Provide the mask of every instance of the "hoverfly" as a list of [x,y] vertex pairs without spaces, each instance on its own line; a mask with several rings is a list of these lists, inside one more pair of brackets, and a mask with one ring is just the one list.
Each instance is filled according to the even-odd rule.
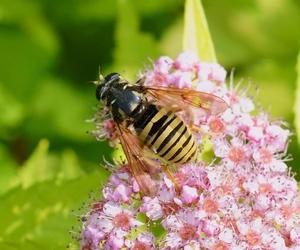
[[183,164],[192,161],[196,159],[197,149],[195,140],[190,128],[184,122],[176,113],[185,110],[190,107],[198,108],[202,110],[207,114],[217,114],[222,112],[227,108],[227,104],[220,98],[214,95],[190,89],[181,88],[163,87],[145,86],[139,81],[135,84],[131,84],[117,73],[111,73],[97,82],[96,97],[98,101],[103,101],[106,106],[116,125],[119,139],[126,157],[132,174],[137,181],[142,191],[148,194],[153,194],[155,190],[155,185],[151,177],[151,168],[156,164],[151,164],[143,155],[144,145],[167,163],[172,164]]

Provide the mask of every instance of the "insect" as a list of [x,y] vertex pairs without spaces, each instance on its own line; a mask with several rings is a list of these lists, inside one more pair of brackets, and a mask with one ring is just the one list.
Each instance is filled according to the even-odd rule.
[[149,194],[153,193],[155,189],[155,185],[151,177],[151,169],[156,168],[151,162],[143,156],[144,145],[162,159],[168,164],[183,164],[195,160],[197,152],[197,148],[194,137],[189,127],[176,113],[184,110],[190,107],[195,107],[201,109],[207,114],[217,114],[222,112],[227,108],[227,104],[220,98],[210,94],[189,89],[183,89],[168,87],[163,87],[145,86],[139,83],[135,84],[131,84],[117,73],[111,73],[97,82],[96,97],[99,101],[103,101],[108,108],[111,115],[117,126],[118,135],[127,159],[131,172],[137,181],[142,191]]

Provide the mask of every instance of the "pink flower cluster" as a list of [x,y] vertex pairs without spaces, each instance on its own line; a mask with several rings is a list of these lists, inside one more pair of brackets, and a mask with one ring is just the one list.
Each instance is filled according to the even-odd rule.
[[[200,152],[197,162],[184,165],[174,174],[179,190],[175,190],[173,182],[162,172],[157,183],[159,193],[154,197],[143,196],[136,182],[125,164],[112,174],[103,191],[103,199],[94,204],[83,226],[81,237],[81,250],[112,249],[122,249],[145,250],[155,249],[214,250],[271,250],[300,249],[300,202],[297,184],[285,162],[287,159],[286,155],[287,141],[290,133],[280,121],[270,121],[267,114],[258,112],[255,116],[251,113],[255,108],[253,102],[242,91],[238,92],[231,82],[228,87],[225,83],[226,72],[219,64],[201,62],[192,53],[182,53],[174,60],[168,57],[161,57],[154,64],[154,69],[145,73],[146,77],[146,84],[184,88],[193,88],[219,96],[227,102],[229,107],[222,115],[205,117],[202,113],[197,116],[197,110],[193,111],[197,118],[194,123],[200,128],[197,135],[200,148],[205,140],[206,151],[213,155],[206,161]],[[212,146],[207,149],[207,144]]]

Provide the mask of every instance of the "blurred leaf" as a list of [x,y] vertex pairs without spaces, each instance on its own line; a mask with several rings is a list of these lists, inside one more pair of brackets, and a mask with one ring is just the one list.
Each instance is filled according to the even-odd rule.
[[15,128],[16,127],[20,124],[23,119],[25,115],[23,106],[20,102],[15,99],[13,95],[9,93],[3,84],[0,84],[0,114],[1,112],[0,121],[0,133],[2,138],[8,137],[8,133],[7,129]]
[[49,65],[49,59],[39,45],[35,44],[25,33],[15,28],[10,29],[0,26],[0,55],[1,53],[0,62],[0,81],[6,85],[7,92],[13,93],[16,98],[23,101],[28,100],[34,91],[39,79],[44,76],[46,69]]
[[295,125],[297,133],[297,136],[299,144],[300,146],[300,52],[298,55],[297,72],[298,72],[297,87],[296,94],[295,109]]
[[184,21],[183,46],[183,51],[192,51],[197,54],[200,59],[206,61],[216,61],[216,57],[207,22],[205,16],[203,8],[200,0],[186,0],[185,4]]
[[17,25],[20,29],[30,37],[33,41],[44,49],[50,55],[54,55],[57,53],[59,46],[58,40],[54,31],[45,18],[44,18],[40,2],[29,0],[25,2],[21,0],[14,0],[13,2],[8,0],[2,0],[0,4],[1,12],[1,16],[0,23],[13,24]]
[[22,26],[26,31],[30,37],[34,40],[36,44],[40,45],[45,52],[47,56],[52,57],[54,57],[57,53],[59,49],[59,42],[54,31],[50,25],[43,17],[43,16],[38,13],[36,16],[32,16],[28,19],[22,22]]
[[263,55],[268,55],[285,58],[289,55],[293,56],[298,51],[299,43],[299,28],[297,24],[300,22],[300,10],[292,0],[280,0],[273,4],[269,1],[263,0],[257,0],[257,8],[255,12],[253,10],[246,13],[237,14],[235,22],[236,22],[236,33],[243,36],[247,35],[243,38],[254,47],[257,51]]
[[48,68],[53,62],[59,48],[58,40],[54,31],[51,26],[44,17],[42,13],[42,9],[39,2],[29,0],[25,2],[21,0],[12,1],[4,0],[0,2],[1,17],[0,22],[0,52],[1,56],[0,61],[0,80],[7,85],[7,89],[19,99],[23,101],[28,100],[32,93],[34,93],[35,87],[40,79],[44,76]]
[[25,163],[23,167],[21,169],[19,173],[18,179],[20,183],[19,183],[23,188],[27,188],[38,182],[42,182],[46,180],[52,179],[55,175],[57,173],[58,169],[54,168],[55,164],[50,164],[50,160],[48,156],[49,143],[46,139],[42,139],[39,143],[37,147],[30,157]]
[[0,195],[6,192],[10,187],[9,188],[10,183],[13,179],[15,176],[17,172],[17,165],[15,161],[14,161],[9,153],[7,148],[2,144],[0,144]]
[[216,54],[218,55],[218,60],[223,66],[232,67],[238,67],[243,63],[247,63],[251,64],[250,60],[257,55],[253,50],[251,46],[248,46],[247,42],[241,42],[240,34],[233,31],[234,27],[239,25],[234,18],[232,21],[232,16],[237,14],[246,12],[251,11],[256,8],[256,1],[249,0],[239,1],[228,1],[216,0],[214,1],[203,1],[205,12],[209,25],[211,34],[214,42],[214,46],[216,50]]
[[129,78],[134,79],[139,72],[139,71],[149,58],[156,58],[159,54],[157,46],[152,36],[148,34],[142,33],[139,28],[139,19],[134,7],[129,0],[118,0],[118,17],[115,37],[116,43],[116,47],[114,53],[115,62],[114,69],[121,72],[121,73]]
[[[20,249],[25,250],[30,249],[34,249],[38,250],[43,249],[47,250],[60,249],[65,249],[67,244],[71,241],[67,231],[71,230],[75,231],[72,236],[78,236],[80,227],[72,229],[71,227],[76,225],[76,217],[73,211],[82,208],[82,204],[87,200],[88,192],[98,190],[100,183],[107,179],[107,175],[103,173],[94,173],[72,181],[68,181],[58,185],[54,180],[37,184],[25,190],[21,188],[17,188],[1,197],[0,210],[0,219],[1,223],[0,232],[0,249]],[[79,214],[83,214],[85,211],[78,211]]]
[[183,1],[179,0],[173,0],[155,1],[145,1],[135,0],[133,1],[139,12],[140,12],[147,15],[151,15],[156,14],[162,11],[167,10],[173,9],[181,5]]
[[19,185],[23,188],[28,188],[38,183],[54,179],[60,182],[76,178],[84,174],[84,173],[79,164],[78,158],[75,153],[71,150],[65,150],[60,157],[54,154],[49,154],[49,142],[45,139],[41,139],[36,148],[30,157],[19,170],[16,176],[9,184],[9,188],[15,187]]
[[[249,86],[250,81],[252,87],[256,86],[259,88],[251,88],[249,94],[251,94],[256,98],[256,102],[259,106],[260,103],[264,109],[269,112],[274,116],[283,118],[287,119],[291,116],[293,111],[291,108],[293,105],[293,99],[290,97],[293,96],[293,85],[295,81],[294,79],[293,72],[294,70],[292,64],[284,63],[286,64],[281,64],[271,60],[262,60],[256,64],[253,64],[243,71],[243,77],[251,77],[250,80],[247,78],[243,81],[244,85]],[[278,98],[281,98],[279,103]]]
[[89,102],[89,100],[95,97],[91,96],[75,88],[70,87],[64,81],[56,79],[49,79],[42,82],[36,90],[36,93],[32,100],[30,107],[31,112],[31,116],[25,128],[27,132],[32,134],[32,136],[41,137],[46,134],[58,136],[59,135],[64,138],[68,138],[72,140],[88,141],[92,139],[86,133],[90,127],[85,120],[92,116],[92,106],[93,102]]
[[159,47],[162,52],[163,55],[167,55],[170,57],[175,58],[182,49],[181,35],[183,32],[183,18],[181,17],[175,20],[174,20],[173,24],[168,28],[162,36],[160,40]]
[[63,151],[62,156],[61,165],[61,169],[58,175],[59,180],[63,180],[74,179],[82,175],[84,173],[83,172],[80,166],[79,161],[75,152],[69,149],[70,150],[67,150]]
[[[56,8],[53,7],[54,11],[58,12],[56,18],[61,20],[59,21],[75,22],[81,20],[88,20],[95,19],[106,21],[110,19],[114,19],[117,15],[116,8],[118,0],[100,0],[102,1],[94,0],[90,0],[86,1],[79,1],[70,8],[69,3],[64,1],[51,1]],[[149,1],[148,1],[130,0],[137,10],[143,15],[152,15],[164,11],[175,9],[182,4],[180,0]]]
[[224,65],[232,67],[246,67],[256,62],[261,59],[270,58],[274,60],[287,61],[291,60],[298,51],[300,43],[300,31],[298,27],[300,20],[300,9],[295,0],[280,0],[275,3],[267,0],[257,0],[231,1],[216,0],[212,1],[203,1],[206,12],[219,61]]

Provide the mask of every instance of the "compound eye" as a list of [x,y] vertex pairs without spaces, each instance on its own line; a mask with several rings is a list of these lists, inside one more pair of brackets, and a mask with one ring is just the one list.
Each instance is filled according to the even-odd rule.
[[120,74],[118,73],[112,73],[108,74],[105,78],[105,80],[106,82],[119,80],[120,78]]

